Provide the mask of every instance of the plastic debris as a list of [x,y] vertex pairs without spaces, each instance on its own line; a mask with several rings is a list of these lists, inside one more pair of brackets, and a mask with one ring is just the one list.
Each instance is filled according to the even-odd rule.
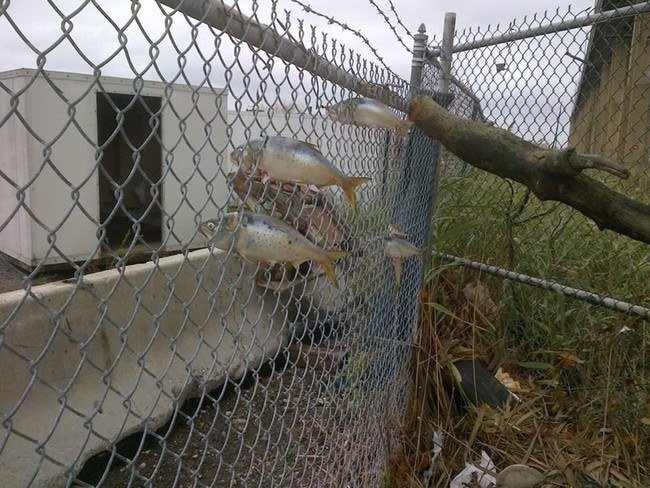
[[449,488],[465,488],[469,486],[484,488],[493,488],[496,484],[496,478],[493,474],[495,471],[495,466],[490,457],[485,451],[481,451],[481,463],[477,467],[473,464],[467,463],[465,467],[450,483]]
[[517,402],[521,402],[520,397],[515,392],[521,392],[522,390],[521,386],[518,381],[514,380],[507,372],[503,372],[501,366],[496,372],[495,376],[508,390],[513,398],[515,398]]
[[445,378],[445,384],[452,394],[459,405],[468,406],[467,404],[478,405],[486,404],[492,408],[497,408],[505,405],[512,394],[480,361],[465,360],[461,360],[453,363],[449,366],[448,373]]
[[429,468],[423,473],[423,485],[428,486],[437,468],[440,461],[438,458],[442,450],[444,436],[438,432],[434,432],[433,437],[433,441],[432,456],[430,460]]

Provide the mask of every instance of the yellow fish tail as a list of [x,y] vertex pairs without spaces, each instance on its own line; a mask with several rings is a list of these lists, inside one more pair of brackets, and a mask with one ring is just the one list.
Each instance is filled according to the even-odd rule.
[[329,279],[336,288],[339,288],[338,282],[336,277],[334,268],[333,261],[345,257],[350,253],[348,251],[338,250],[334,251],[327,251],[325,259],[320,263],[322,267]]
[[348,200],[353,211],[356,212],[356,203],[355,188],[360,185],[370,180],[370,178],[362,177],[349,177],[342,188],[345,195]]

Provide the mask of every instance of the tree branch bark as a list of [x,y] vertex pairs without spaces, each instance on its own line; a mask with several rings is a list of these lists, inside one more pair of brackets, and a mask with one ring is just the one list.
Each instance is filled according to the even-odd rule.
[[609,229],[650,245],[650,206],[634,200],[616,192],[593,178],[582,173],[586,169],[594,169],[609,172],[623,178],[630,177],[626,168],[601,156],[580,154],[573,149],[547,149],[541,148],[503,129],[465,119],[449,113],[428,96],[420,95],[413,98],[409,108],[409,118],[427,135],[440,141],[446,148],[469,164],[504,178],[508,178],[527,186],[539,199],[557,201],[567,204],[594,221],[601,230]]

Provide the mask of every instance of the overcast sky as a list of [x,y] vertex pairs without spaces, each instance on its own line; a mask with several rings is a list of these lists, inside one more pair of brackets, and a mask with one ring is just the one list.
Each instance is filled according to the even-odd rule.
[[[244,72],[256,61],[250,50],[243,48],[240,52],[226,36],[201,25],[194,43],[189,24],[181,15],[174,15],[170,30],[172,36],[165,35],[165,17],[154,0],[94,0],[104,11],[99,10],[90,0],[12,0],[5,16],[0,15],[0,71],[24,67],[35,67],[41,61],[29,44],[45,54],[45,69],[89,73],[99,64],[103,75],[133,77],[134,72],[142,73],[145,79],[159,79],[158,70],[164,79],[179,82],[179,52],[189,51],[180,57],[185,79],[194,84],[201,83],[208,67],[210,81],[217,86],[231,85],[230,106],[236,95],[256,90],[265,74],[253,74],[249,89],[244,90],[245,80]],[[534,14],[566,12],[568,8],[577,13],[593,6],[594,0],[392,0],[403,24],[413,33],[424,22],[430,35],[440,38],[445,12],[457,12],[457,33],[467,28],[484,30],[492,23],[491,32],[497,33],[495,25],[500,24],[500,31],[507,31],[513,18],[522,26],[524,15],[531,21]],[[408,81],[412,57],[397,40],[382,17],[368,0],[304,0],[314,9],[362,31],[393,71]],[[301,19],[369,59],[374,60],[372,53],[353,35],[304,10],[291,0],[278,0],[278,18],[284,20],[286,10],[291,10],[292,32],[297,33],[297,21]],[[459,54],[456,71],[479,92],[484,83],[494,83],[494,75],[486,78],[497,59],[507,46],[490,49],[479,61],[484,64],[468,76],[461,64],[473,61]],[[533,73],[529,61],[535,53],[514,53],[510,58],[512,69],[498,80],[516,88],[528,83]],[[260,1],[256,11],[261,22],[270,23],[271,1]],[[395,26],[395,18],[388,0],[375,0]],[[558,56],[563,57],[565,48],[551,39],[544,49],[558,50]],[[247,15],[253,14],[253,1],[239,1],[240,9]],[[578,56],[585,45],[587,31],[572,50]],[[405,44],[411,47],[412,41],[402,27],[396,27]],[[284,68],[280,64],[272,66],[272,72],[281,82]],[[573,66],[567,74],[566,84],[578,76],[579,67]],[[286,83],[280,83],[282,92],[278,97],[284,99],[292,95]],[[234,65],[229,75],[224,68],[237,60],[244,66]],[[70,30],[69,39],[61,42],[62,30]],[[536,96],[533,90],[524,90],[522,97]],[[200,55],[216,56],[207,64]],[[71,27],[61,16],[72,16]],[[152,57],[156,58],[156,69],[149,67]],[[119,50],[121,42],[126,44],[126,50]],[[505,120],[497,122],[502,125],[511,123]],[[153,50],[150,42],[159,42]],[[121,41],[120,29],[126,34]],[[297,70],[289,74],[297,78]]]
[[[406,27],[415,33],[420,23],[424,23],[431,34],[441,34],[445,11],[457,12],[457,30],[480,27],[500,23],[507,28],[509,21],[545,11],[566,10],[569,5],[577,12],[593,5],[593,0],[466,0],[393,0],[395,7]],[[118,35],[111,22],[122,28],[131,18],[132,0],[96,1],[104,8],[110,19],[103,16],[91,3],[81,0],[50,0],[67,16],[79,9],[79,13],[72,20],[72,36],[92,62],[99,63],[113,52],[118,44]],[[362,31],[395,71],[407,79],[411,60],[369,0],[312,0],[305,3],[318,10]],[[62,33],[62,19],[46,0],[14,0],[10,4],[7,12],[16,25],[38,49],[45,50],[53,44]],[[9,24],[8,19],[0,16],[0,45],[4,54],[0,58],[0,70],[35,66],[36,56]],[[290,0],[278,0],[279,17],[284,19],[284,9],[291,10],[293,19],[302,19],[365,55],[369,51],[352,35],[318,17],[303,11],[301,7]],[[46,69],[90,71],[88,64],[68,43],[63,43],[47,55]],[[164,30],[163,18],[153,0],[140,0],[139,19],[153,38]],[[135,31],[140,29],[133,22],[127,29],[128,46],[136,62],[144,62],[149,55],[145,39]],[[126,75],[130,70],[122,63],[109,63],[103,71],[107,74]],[[261,20],[268,22],[269,1],[261,1],[259,9]],[[393,23],[394,19],[387,0],[376,1]],[[174,27],[174,34],[183,38],[181,31],[189,31],[179,18]],[[252,1],[238,2],[244,12],[252,14]],[[397,30],[409,46],[413,43],[402,29]]]

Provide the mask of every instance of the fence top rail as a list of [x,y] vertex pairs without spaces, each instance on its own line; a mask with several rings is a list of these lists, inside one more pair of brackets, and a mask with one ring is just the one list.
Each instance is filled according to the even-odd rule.
[[[374,98],[396,109],[405,112],[408,106],[408,101],[386,85],[371,83],[340,67],[299,43],[278,33],[270,26],[262,24],[253,18],[242,15],[235,7],[230,7],[220,0],[159,0],[162,4],[222,31],[233,37],[307,71],[312,74],[365,97]],[[409,84],[402,80],[405,88]]]
[[[508,42],[585,27],[604,22],[648,12],[650,12],[650,1],[640,3],[620,8],[610,10],[603,12],[597,12],[567,20],[518,31],[506,33],[488,38],[478,39],[472,41],[456,44],[453,48],[454,53],[496,45]],[[431,58],[440,55],[440,48],[427,50],[427,57]]]

